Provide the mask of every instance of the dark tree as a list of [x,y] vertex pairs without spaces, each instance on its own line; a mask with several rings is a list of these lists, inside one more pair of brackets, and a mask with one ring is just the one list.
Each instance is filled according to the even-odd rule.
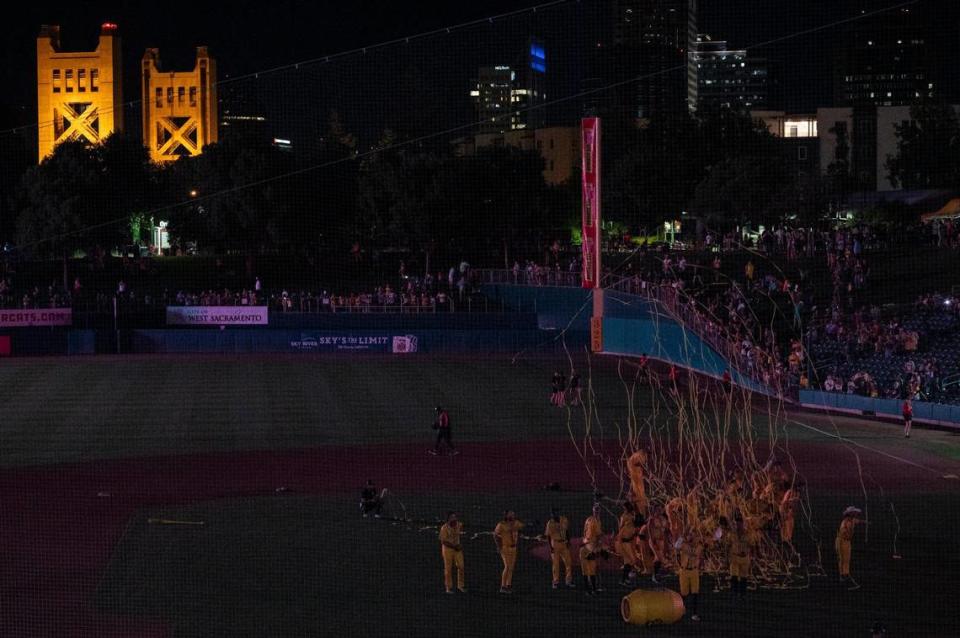
[[910,108],[911,121],[895,125],[898,142],[898,155],[887,157],[886,166],[893,185],[909,189],[955,188],[960,181],[960,124],[957,113],[951,105],[931,102],[920,102]]

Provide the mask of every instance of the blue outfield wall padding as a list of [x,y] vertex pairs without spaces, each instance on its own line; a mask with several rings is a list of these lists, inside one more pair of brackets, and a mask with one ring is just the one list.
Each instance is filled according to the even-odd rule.
[[[758,392],[769,393],[762,385],[731,368],[727,360],[697,335],[677,322],[664,312],[657,302],[635,295],[608,290],[604,290],[603,351],[613,355],[638,356],[642,354],[719,378],[725,370],[730,370],[735,383]],[[561,330],[567,326],[576,331],[589,331],[592,312],[592,291],[578,288],[500,284],[487,284],[482,287],[484,294],[513,308],[536,312],[540,329]]]
[[68,335],[67,346],[67,355],[90,355],[96,353],[96,331],[92,330],[71,330]]
[[[814,390],[801,390],[799,395],[800,403],[804,406],[832,410],[859,413],[867,413],[894,418],[901,418],[902,401],[898,400],[866,397],[836,392],[829,392]],[[960,406],[913,401],[914,420],[960,427]]]
[[10,338],[11,356],[48,356],[63,355],[68,352],[68,337],[69,329],[62,327],[22,327],[2,330],[0,334]]
[[536,313],[538,326],[545,330],[566,330],[589,331],[592,312],[592,292],[586,289],[569,287],[531,286],[504,284],[485,284],[480,288],[486,296],[497,301],[502,301],[508,308],[525,313]]
[[[514,353],[525,351],[531,354],[557,354],[563,352],[563,343],[553,333],[536,330],[337,330],[281,330],[257,328],[235,328],[231,329],[201,328],[195,329],[135,330],[130,332],[129,351],[136,353],[327,353],[341,352],[362,353],[420,352],[429,353]],[[566,337],[567,347],[579,347],[588,343],[589,335],[584,332],[571,332]]]
[[629,319],[617,318],[603,318],[603,348],[606,353],[634,356],[645,355],[715,377],[721,377],[724,371],[729,369],[735,383],[758,392],[766,392],[762,385],[730,368],[727,360],[700,339],[697,335],[671,320],[644,318]]

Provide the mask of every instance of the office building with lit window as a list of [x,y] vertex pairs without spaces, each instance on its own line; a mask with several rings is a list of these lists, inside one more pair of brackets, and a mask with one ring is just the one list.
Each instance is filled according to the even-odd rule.
[[700,34],[690,57],[696,66],[697,87],[694,110],[703,115],[722,110],[747,111],[767,109],[770,101],[770,80],[766,58],[749,55],[746,50],[734,50],[729,48],[726,41],[712,39],[710,35]]
[[546,49],[542,41],[531,37],[521,55],[511,63],[480,67],[474,89],[470,91],[477,113],[480,133],[503,133],[507,131],[536,128],[542,124],[544,117],[543,109],[536,108],[546,102],[546,81],[548,66]]
[[921,19],[921,5],[917,4],[869,15],[869,9],[864,10],[865,18],[852,21],[846,26],[837,43],[834,85],[835,105],[839,107],[882,106],[903,106],[933,95],[935,88],[928,69],[928,51],[924,26]]

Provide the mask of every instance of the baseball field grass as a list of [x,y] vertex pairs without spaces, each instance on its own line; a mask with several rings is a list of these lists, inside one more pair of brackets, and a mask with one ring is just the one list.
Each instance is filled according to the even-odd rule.
[[[570,364],[564,360],[417,356],[403,357],[140,357],[9,360],[0,369],[0,636],[55,636],[868,636],[874,623],[884,623],[890,636],[957,636],[952,578],[960,569],[954,538],[960,523],[960,482],[948,476],[960,474],[960,439],[950,432],[917,430],[904,442],[896,425],[802,413],[788,414],[788,450],[809,487],[811,510],[797,522],[803,576],[793,590],[756,589],[741,601],[704,578],[700,622],[645,628],[627,626],[619,619],[619,599],[626,593],[613,572],[602,574],[606,590],[593,599],[580,590],[551,590],[549,564],[538,557],[536,540],[522,541],[513,597],[498,595],[500,562],[489,533],[505,508],[515,510],[531,536],[539,533],[552,505],[561,507],[578,531],[598,489],[616,497],[618,482],[607,472],[593,485],[586,467],[620,452],[616,434],[628,407],[615,361],[593,359],[592,376],[602,431],[595,432],[600,457],[585,462],[576,451],[568,426],[578,433],[582,414],[553,407],[546,401],[551,373]],[[468,594],[445,596],[435,523],[448,509],[460,512],[468,530],[465,548]],[[855,537],[852,573],[861,588],[852,592],[838,582],[833,539],[844,506],[861,506],[870,522]],[[433,407],[448,408],[461,455],[431,457]],[[384,519],[362,518],[358,506],[359,490],[368,478],[387,491]],[[762,445],[767,406],[756,404],[753,421]],[[641,415],[652,407],[642,391],[634,409]],[[616,520],[607,512],[603,523],[609,532]]]

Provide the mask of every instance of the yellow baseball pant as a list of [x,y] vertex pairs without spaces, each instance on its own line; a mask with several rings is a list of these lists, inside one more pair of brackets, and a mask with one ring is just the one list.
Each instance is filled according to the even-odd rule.
[[451,591],[453,587],[453,571],[455,567],[457,571],[457,587],[461,589],[465,588],[464,571],[464,565],[463,552],[454,550],[450,548],[442,547],[442,554],[444,565],[444,581],[446,590]]
[[597,572],[597,560],[581,560],[581,568],[583,576],[587,577],[596,576]]
[[572,560],[569,546],[565,543],[557,543],[552,549],[551,555],[552,563],[552,578],[554,584],[559,584],[560,580],[561,566],[561,561],[565,568],[565,582],[570,584],[573,580],[573,573]]
[[637,566],[638,562],[636,553],[633,541],[618,541],[616,549],[621,558],[624,565]]
[[654,555],[647,541],[644,540],[640,542],[640,554],[642,566],[642,573],[645,575],[652,575],[655,559]]
[[500,553],[504,566],[501,578],[501,587],[511,587],[517,555],[516,549],[502,549]]
[[697,569],[680,569],[678,573],[679,577],[680,590],[681,596],[685,597],[690,594],[699,594],[700,588],[700,571]]
[[839,537],[835,539],[835,548],[838,556],[839,576],[849,576],[852,547],[852,542],[848,540],[844,540]]
[[730,573],[731,577],[748,578],[750,573],[750,561],[749,557],[739,557],[735,556],[730,558]]
[[781,525],[781,538],[783,542],[792,542],[792,538],[794,533],[795,521],[794,516],[783,518]]

